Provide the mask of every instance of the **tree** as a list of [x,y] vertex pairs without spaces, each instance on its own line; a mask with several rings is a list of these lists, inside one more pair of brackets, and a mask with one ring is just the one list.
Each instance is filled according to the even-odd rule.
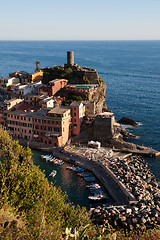
[[40,69],[40,65],[39,67],[40,63],[39,61],[34,62],[36,63],[36,70],[39,71]]

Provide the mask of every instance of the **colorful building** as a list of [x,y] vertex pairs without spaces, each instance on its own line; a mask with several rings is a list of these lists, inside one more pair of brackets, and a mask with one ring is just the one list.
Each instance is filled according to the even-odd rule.
[[11,110],[7,110],[5,114],[0,114],[0,122],[3,126],[5,120],[6,126],[12,136],[17,139],[22,139],[30,141],[35,141],[51,147],[60,147],[65,145],[68,140],[70,136],[71,114],[70,108],[62,107],[55,107],[48,111],[47,109],[41,109],[37,111],[32,110],[32,111]]
[[72,134],[75,135],[79,135],[80,133],[80,129],[83,119],[83,118],[85,115],[85,105],[84,107],[83,103],[79,102],[72,102],[70,106],[71,110],[72,122]]
[[63,79],[55,79],[49,82],[49,84],[50,86],[48,92],[49,96],[54,96],[60,89],[65,87],[67,85],[68,81],[69,80]]
[[43,71],[40,70],[40,71],[33,72],[29,74],[29,79],[30,77],[31,82],[40,81],[44,80],[43,79]]

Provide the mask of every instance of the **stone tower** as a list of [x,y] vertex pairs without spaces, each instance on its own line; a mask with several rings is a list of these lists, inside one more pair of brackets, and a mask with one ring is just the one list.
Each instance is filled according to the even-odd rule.
[[68,51],[67,54],[67,66],[73,66],[74,64],[74,51]]

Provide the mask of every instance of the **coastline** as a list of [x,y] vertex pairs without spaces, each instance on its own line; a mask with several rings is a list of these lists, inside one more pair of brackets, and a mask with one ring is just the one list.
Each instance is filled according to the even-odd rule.
[[[111,149],[105,149],[110,155],[104,162],[104,153],[101,153],[102,161],[97,157],[95,155],[95,149],[89,149],[89,150],[94,152],[85,157],[81,151],[83,147],[77,147],[73,145],[65,147],[65,149],[49,148],[38,148],[44,151],[50,152],[54,155],[66,161],[85,168],[91,171],[99,180],[111,196],[115,202],[113,205],[93,208],[90,209],[91,217],[93,221],[99,224],[110,224],[115,227],[120,226],[118,227],[126,228],[137,227],[141,225],[145,225],[147,227],[154,227],[160,224],[160,192],[158,184],[154,175],[150,170],[145,162],[142,157],[130,154],[126,154],[115,151],[111,153]],[[135,193],[133,194],[132,188],[125,184],[126,179],[125,178],[127,174],[125,173],[127,165],[128,170],[127,171],[131,173],[132,165],[131,168],[127,164],[131,161],[134,165],[134,174],[130,174],[131,177],[137,181],[132,185],[138,187],[135,198]],[[113,165],[116,169],[119,168],[124,174],[117,173],[109,166],[109,162],[114,163]],[[144,166],[138,165],[139,161]],[[143,172],[143,177],[139,172],[137,171]],[[94,154],[95,161],[92,159]],[[88,151],[88,147],[84,150]],[[150,179],[149,182],[145,180]],[[79,154],[76,152],[79,151]],[[118,165],[121,164],[121,167]],[[118,178],[121,176],[121,179]],[[148,178],[149,174],[150,178]]]

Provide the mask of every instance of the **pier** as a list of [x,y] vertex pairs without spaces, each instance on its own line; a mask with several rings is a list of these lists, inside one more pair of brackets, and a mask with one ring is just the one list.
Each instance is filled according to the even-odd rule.
[[[55,149],[54,148],[53,154],[58,157],[73,163],[86,169],[92,172],[99,180],[115,202],[115,205],[123,205],[138,202],[135,198],[126,188],[116,177],[112,171],[101,163],[102,162],[88,160],[88,158],[78,155],[73,152],[73,148],[71,151],[67,151],[67,150],[62,153],[61,153]],[[122,154],[120,153],[121,158],[124,158],[128,156],[128,154]],[[117,152],[116,155],[117,157]]]
[[139,145],[132,144],[132,147],[130,148],[126,147],[128,148],[123,147],[119,149],[114,149],[114,151],[125,153],[130,153],[143,156],[146,157],[158,157],[160,156],[160,152],[151,148],[143,146],[139,146]]

